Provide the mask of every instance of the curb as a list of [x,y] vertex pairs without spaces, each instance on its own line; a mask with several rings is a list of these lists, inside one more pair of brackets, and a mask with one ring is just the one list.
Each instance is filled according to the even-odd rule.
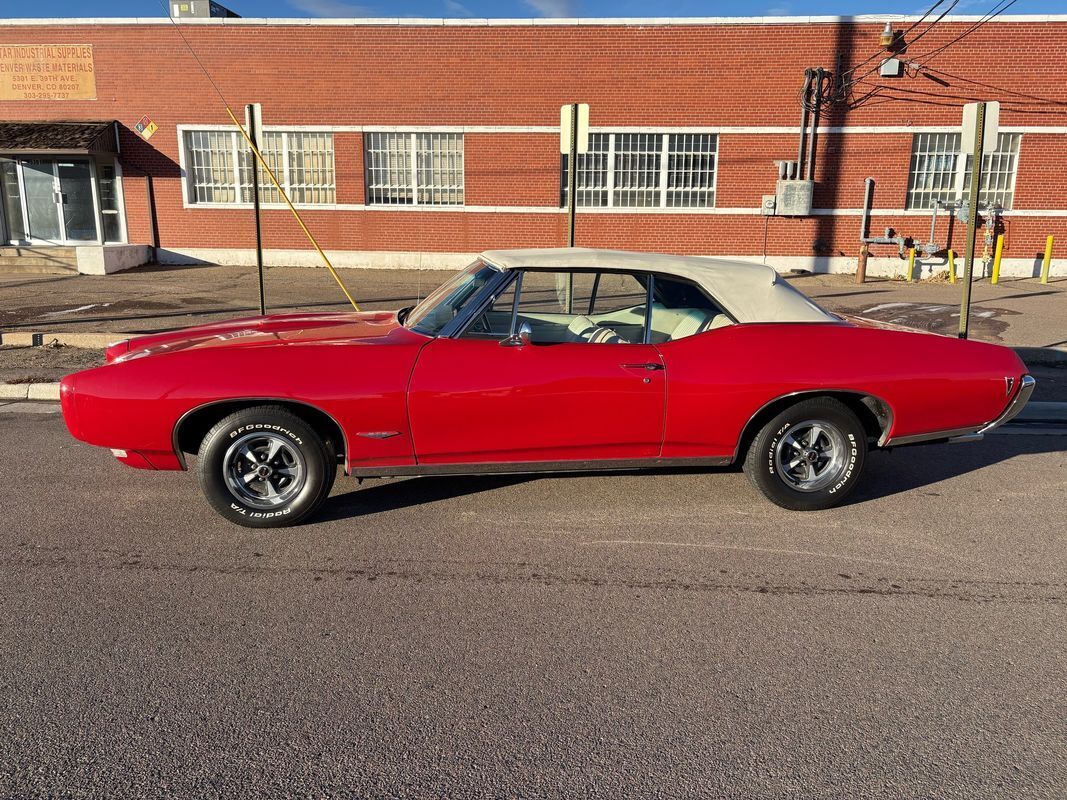
[[51,383],[11,384],[0,383],[0,399],[9,400],[45,400],[58,401],[60,397],[59,382]]
[[54,342],[66,346],[80,348],[97,348],[102,349],[115,342],[137,334],[96,333],[32,332],[0,332],[0,345],[19,346],[40,346]]
[[1028,365],[1039,365],[1054,366],[1067,365],[1067,351],[1046,347],[1012,347],[1017,355]]

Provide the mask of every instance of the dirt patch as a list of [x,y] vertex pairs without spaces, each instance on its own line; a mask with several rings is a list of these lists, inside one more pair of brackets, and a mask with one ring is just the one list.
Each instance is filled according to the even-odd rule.
[[104,353],[103,349],[78,348],[66,346],[51,347],[47,346],[27,347],[1,346],[0,351],[0,382],[9,383],[54,382],[71,373],[104,364]]

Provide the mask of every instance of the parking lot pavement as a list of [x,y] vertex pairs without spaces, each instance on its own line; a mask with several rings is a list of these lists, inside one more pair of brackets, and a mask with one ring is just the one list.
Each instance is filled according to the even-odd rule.
[[[154,265],[106,276],[36,276],[0,275],[0,331],[137,332],[179,327],[258,313],[258,279],[254,268],[221,266],[169,267]],[[856,286],[853,275],[804,275],[787,276],[794,284],[834,312],[855,314],[956,335],[961,286],[928,281],[911,283],[881,279]],[[1006,280],[995,286],[985,281],[973,284],[972,337],[1017,346],[1067,348],[1067,279],[1055,278],[1044,286],[1035,279]],[[339,273],[361,306],[367,309],[395,309],[411,303],[433,290],[455,271],[344,269]],[[338,311],[349,307],[325,268],[269,267],[265,275],[268,310]]]
[[872,456],[865,481],[847,507],[817,513],[788,513],[760,501],[740,472],[596,475],[565,478],[448,478],[338,483],[321,519],[294,529],[261,533],[225,524],[201,502],[192,475],[128,471],[103,451],[72,442],[55,415],[0,415],[5,488],[0,536],[0,796],[338,797],[637,796],[1059,798],[1067,792],[1067,769],[1062,758],[1067,620],[1067,451],[1067,435],[1000,435],[977,444],[907,448]]

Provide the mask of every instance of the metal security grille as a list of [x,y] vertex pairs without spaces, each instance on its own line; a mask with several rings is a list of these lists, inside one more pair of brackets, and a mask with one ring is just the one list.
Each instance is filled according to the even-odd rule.
[[189,180],[190,200],[195,203],[236,203],[233,133],[228,132],[204,131],[190,131],[185,134]]
[[715,203],[715,187],[717,148],[717,136],[705,134],[677,134],[669,136],[666,184],[666,206],[671,207],[713,207]]
[[[911,209],[932,209],[938,200],[950,202],[965,198],[970,186],[971,156],[960,157],[961,137],[960,133],[923,133],[914,135],[906,208]],[[1012,206],[1021,134],[999,134],[996,151],[983,153],[983,183],[980,194],[980,204],[999,205],[1008,210]]]
[[443,205],[462,205],[464,201],[464,164],[463,133],[424,133],[417,135],[415,144],[418,168],[417,176],[418,202],[422,204]]
[[367,198],[368,203],[388,204],[413,203],[412,138],[410,134],[387,133],[370,132],[365,135],[365,151]]
[[647,207],[660,205],[660,165],[663,137],[657,134],[615,134],[613,201],[614,207]]
[[[577,198],[579,207],[640,208],[698,208],[715,206],[717,134],[603,133],[591,135],[589,153],[577,157]],[[563,155],[561,170],[561,206],[567,206],[568,155]]]
[[955,200],[957,195],[957,163],[960,146],[960,133],[924,133],[914,135],[906,207],[910,209],[932,209],[938,200],[947,201]]
[[368,204],[464,205],[464,154],[462,133],[412,133],[368,132],[365,139],[365,163]]
[[331,204],[335,202],[335,176],[333,134],[323,133],[301,132],[287,134],[287,175],[284,183],[294,203],[319,204]]
[[[1010,134],[1000,133],[998,139],[996,151],[983,153],[982,164],[982,182],[979,202],[988,205],[998,205],[1006,209],[1012,208],[1021,135],[1016,133]],[[967,155],[962,184],[962,195],[965,196],[970,189],[972,157]]]
[[[236,131],[193,131],[184,132],[190,202],[222,204],[251,203],[252,154],[243,137]],[[320,132],[265,131],[259,149],[270,168],[294,203],[310,205],[335,203],[335,178],[333,134]],[[281,204],[283,199],[266,174],[260,171],[260,201],[265,204]]]
[[[264,132],[259,148],[271,170],[285,186],[284,173],[284,148],[285,136],[278,132]],[[251,167],[254,160],[249,147],[241,147],[240,160],[241,202],[252,203],[252,182]],[[260,203],[282,203],[280,194],[262,169],[259,176],[260,190]],[[290,194],[290,199],[296,200]]]
[[[610,138],[610,134],[591,134],[589,138],[589,148],[587,153],[577,155],[576,189],[579,207],[603,207],[609,205],[609,182],[608,184]],[[565,208],[568,204],[569,154],[564,154],[561,175],[561,205]]]

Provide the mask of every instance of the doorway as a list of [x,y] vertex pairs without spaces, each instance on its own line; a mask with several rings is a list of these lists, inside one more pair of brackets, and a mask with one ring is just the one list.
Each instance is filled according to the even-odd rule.
[[93,164],[88,158],[5,158],[0,161],[0,189],[3,201],[4,240],[10,244],[49,245],[71,245],[101,242],[98,221],[100,217]]

